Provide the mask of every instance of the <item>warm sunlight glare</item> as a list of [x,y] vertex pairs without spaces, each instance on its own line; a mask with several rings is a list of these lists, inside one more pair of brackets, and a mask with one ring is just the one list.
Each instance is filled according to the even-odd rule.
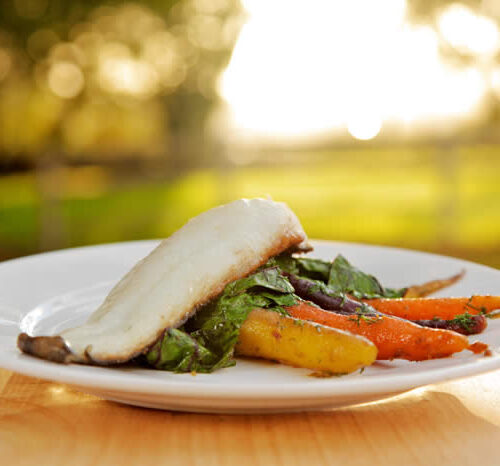
[[354,139],[364,140],[368,140],[373,138],[380,132],[382,125],[382,118],[378,115],[372,115],[364,113],[359,113],[352,119],[347,121],[347,127],[348,131]]
[[500,50],[500,33],[496,24],[493,20],[483,16],[475,14],[473,10],[463,5],[457,4],[452,4],[443,11],[439,18],[438,23],[440,32],[446,41],[458,50],[466,53],[470,53],[480,55],[494,55]]
[[[372,139],[387,126],[432,125],[446,118],[447,124],[467,117],[477,110],[489,86],[487,79],[474,67],[460,68],[444,63],[439,51],[439,36],[430,26],[412,25],[406,19],[406,0],[387,0],[380,2],[353,0],[349,2],[311,1],[304,7],[304,2],[279,0],[271,2],[252,0],[244,3],[249,16],[240,34],[229,65],[220,80],[220,93],[227,105],[233,134],[276,139],[302,138],[346,131],[356,139]],[[446,21],[442,34],[449,30],[472,50],[481,53],[492,52],[498,44],[498,29],[492,29],[488,18],[474,16],[472,35],[469,29],[455,30],[454,19]],[[450,32],[446,32],[447,40],[451,40]]]
[[491,79],[491,85],[495,93],[500,97],[500,67],[498,67],[492,72]]

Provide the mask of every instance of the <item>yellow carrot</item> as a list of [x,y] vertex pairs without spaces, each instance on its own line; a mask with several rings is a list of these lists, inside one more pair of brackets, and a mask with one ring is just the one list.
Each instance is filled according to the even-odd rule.
[[455,353],[469,348],[469,343],[466,337],[453,331],[423,327],[402,319],[390,316],[382,316],[346,315],[324,310],[310,303],[304,302],[287,308],[289,315],[299,319],[312,321],[324,325],[347,331],[365,337],[376,345],[378,350],[377,359],[382,360],[403,359],[415,361],[447,357]]

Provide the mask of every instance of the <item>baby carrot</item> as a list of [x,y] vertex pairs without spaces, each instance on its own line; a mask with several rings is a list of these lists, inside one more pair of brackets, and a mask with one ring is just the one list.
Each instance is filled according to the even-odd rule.
[[496,309],[500,309],[500,296],[473,296],[469,298],[423,298],[375,299],[364,300],[362,301],[380,312],[410,320],[423,320],[436,318],[450,320],[458,316],[467,312],[472,315],[484,313],[488,313]]
[[465,270],[462,270],[460,273],[444,279],[433,280],[422,284],[417,285],[413,285],[408,288],[404,294],[403,298],[411,298],[424,297],[435,292],[452,285],[460,280],[465,274]]
[[312,321],[324,325],[347,331],[365,337],[374,343],[378,349],[378,360],[404,359],[415,361],[447,357],[468,348],[469,344],[466,337],[453,331],[427,328],[399,318],[390,316],[365,316],[361,313],[356,315],[346,315],[324,310],[306,302],[302,302],[296,305],[287,307],[289,315],[298,319]]

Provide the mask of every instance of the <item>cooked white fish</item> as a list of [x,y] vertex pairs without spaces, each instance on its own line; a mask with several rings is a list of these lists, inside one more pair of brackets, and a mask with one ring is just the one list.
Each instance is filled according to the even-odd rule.
[[75,362],[101,364],[111,364],[127,361],[148,349],[161,335],[164,329],[179,327],[201,306],[219,294],[228,283],[248,275],[272,257],[288,249],[298,248],[306,242],[307,238],[296,216],[285,204],[261,199],[242,199],[207,211],[192,219],[178,231],[163,241],[150,254],[135,265],[115,286],[101,305],[90,317],[84,325],[64,331],[59,336],[33,337],[23,334],[19,335],[18,346],[24,352],[59,362]]

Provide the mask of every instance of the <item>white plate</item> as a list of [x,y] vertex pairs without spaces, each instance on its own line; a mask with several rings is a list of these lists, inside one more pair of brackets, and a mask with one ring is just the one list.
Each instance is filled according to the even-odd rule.
[[[146,241],[97,246],[48,253],[0,263],[0,367],[31,376],[67,383],[83,391],[124,403],[164,409],[200,412],[235,413],[299,411],[351,405],[380,399],[426,385],[486,372],[500,367],[499,345],[500,341],[500,321],[490,321],[488,329],[477,338],[489,344],[495,351],[493,356],[485,357],[465,351],[450,358],[416,363],[401,361],[376,364],[363,372],[337,378],[320,379],[309,376],[310,371],[264,362],[240,360],[235,367],[224,369],[212,374],[178,374],[138,368],[106,368],[76,365],[60,365],[21,354],[16,347],[16,336],[21,330],[35,335],[55,333],[66,327],[83,321],[103,298],[112,285],[138,260],[156,246],[157,242]],[[399,249],[333,242],[315,242],[315,252],[310,255],[327,259],[341,253],[355,265],[378,276],[385,286],[398,287],[448,276],[465,268],[467,274],[459,283],[442,291],[440,295],[465,296],[476,294],[500,294],[500,271],[457,259]]]

